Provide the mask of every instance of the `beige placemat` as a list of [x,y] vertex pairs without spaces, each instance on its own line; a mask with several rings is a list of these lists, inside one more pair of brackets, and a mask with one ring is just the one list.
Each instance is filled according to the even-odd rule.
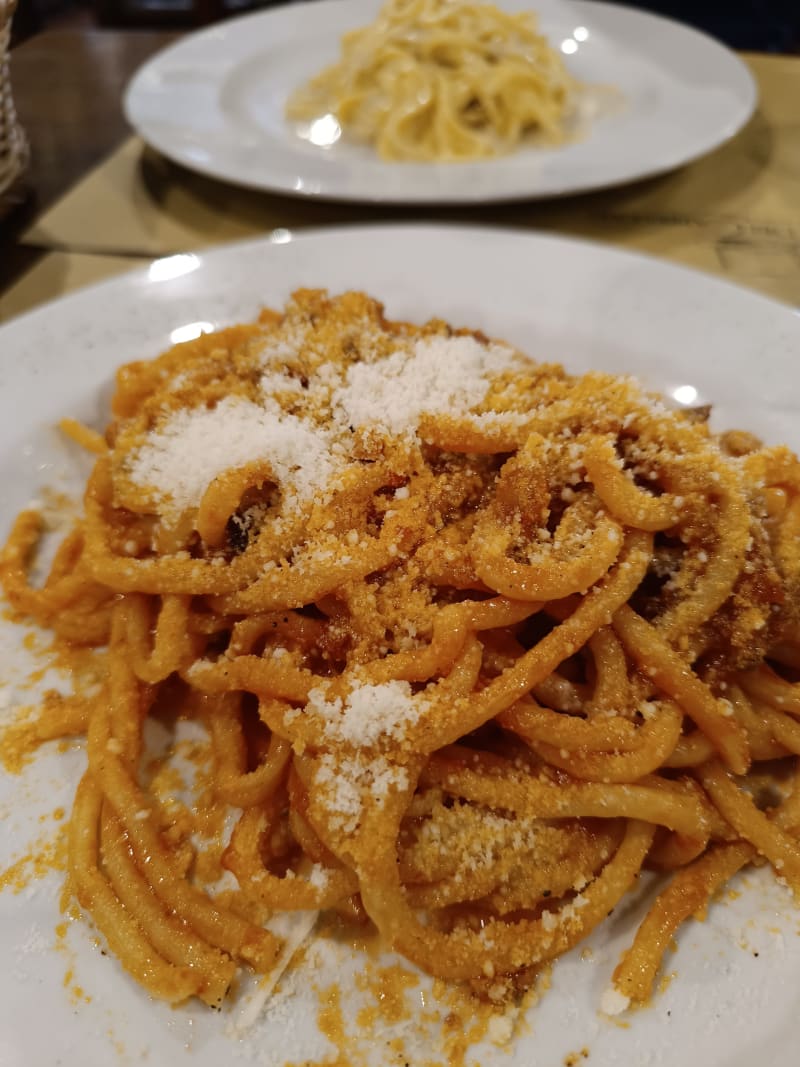
[[712,154],[672,174],[614,190],[565,200],[456,210],[403,210],[318,203],[251,192],[202,178],[173,165],[132,138],[37,221],[25,240],[47,247],[93,252],[159,255],[270,232],[276,228],[294,229],[338,223],[428,218],[530,227],[587,237],[660,255],[728,277],[800,306],[800,76],[800,58],[754,55],[745,57],[759,84],[760,100],[757,113],[742,133]]
[[145,259],[51,252],[46,254],[12,286],[0,295],[0,322],[4,322],[46,302],[84,286],[124,272],[149,261]]

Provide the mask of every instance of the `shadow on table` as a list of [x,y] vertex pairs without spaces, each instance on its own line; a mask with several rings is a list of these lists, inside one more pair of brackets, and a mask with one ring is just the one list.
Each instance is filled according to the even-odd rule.
[[[176,222],[213,240],[229,238],[232,220],[243,232],[267,232],[278,226],[290,228],[382,221],[426,220],[540,227],[546,229],[564,228],[565,223],[605,218],[638,220],[649,213],[655,218],[691,223],[719,216],[727,201],[741,198],[759,179],[766,168],[775,166],[773,133],[763,116],[758,112],[735,138],[709,155],[667,174],[588,194],[545,200],[523,200],[501,204],[451,205],[361,205],[285,196],[253,190],[199,175],[145,148],[138,161],[142,188],[155,206],[170,213]],[[792,159],[784,160],[785,166],[791,169]]]

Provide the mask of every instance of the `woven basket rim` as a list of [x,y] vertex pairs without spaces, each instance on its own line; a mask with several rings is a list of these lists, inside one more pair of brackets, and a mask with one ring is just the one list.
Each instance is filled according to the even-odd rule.
[[29,155],[29,149],[27,141],[17,119],[11,90],[8,51],[10,47],[10,34],[11,20],[17,5],[17,0],[0,0],[0,195],[17,179],[27,166]]
[[0,20],[6,21],[10,21],[18,5],[18,0],[0,0]]

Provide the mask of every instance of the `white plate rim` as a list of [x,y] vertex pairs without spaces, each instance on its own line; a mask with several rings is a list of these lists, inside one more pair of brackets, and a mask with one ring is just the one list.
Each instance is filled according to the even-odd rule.
[[[693,278],[702,286],[772,310],[779,315],[800,319],[799,309],[737,281],[642,250],[614,245],[598,239],[571,234],[521,229],[512,223],[421,219],[423,220],[346,222],[298,228],[276,227],[260,235],[244,237],[214,245],[188,247],[184,250],[154,255],[148,265],[137,264],[119,274],[83,285],[73,291],[52,297],[0,324],[0,337],[31,321],[101,295],[106,291],[122,290],[137,284],[159,285],[173,278],[155,279],[151,276],[151,264],[186,257],[200,261],[192,271],[221,262],[229,257],[262,249],[278,250],[287,245],[307,245],[334,242],[345,244],[350,240],[370,237],[376,242],[401,236],[421,242],[445,237],[499,240],[543,249],[572,248],[576,254],[605,258],[660,273],[667,279]],[[0,368],[4,356],[0,351]]]

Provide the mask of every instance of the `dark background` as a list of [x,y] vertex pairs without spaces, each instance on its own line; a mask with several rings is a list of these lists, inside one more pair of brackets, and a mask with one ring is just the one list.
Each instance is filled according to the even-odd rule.
[[[188,27],[202,25],[222,17],[258,7],[269,6],[271,0],[20,0],[15,22],[15,42],[45,28],[68,25],[154,27]],[[800,0],[719,0],[715,3],[699,0],[617,0],[627,6],[636,7],[672,17],[701,29],[733,48],[778,53],[800,53]],[[531,0],[531,8],[535,11],[535,0]]]

